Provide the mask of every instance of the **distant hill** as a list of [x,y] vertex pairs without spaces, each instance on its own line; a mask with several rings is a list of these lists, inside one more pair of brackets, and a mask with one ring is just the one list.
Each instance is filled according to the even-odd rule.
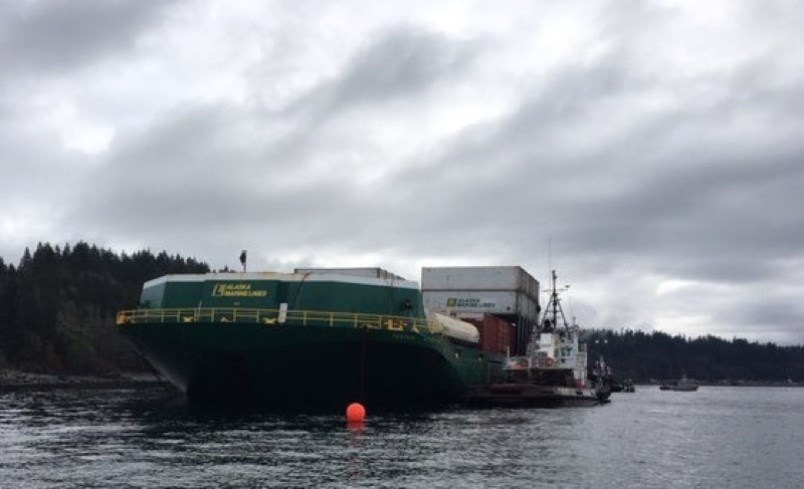
[[673,336],[660,332],[647,333],[640,331],[625,330],[620,332],[605,330],[591,330],[584,335],[588,343],[590,361],[602,357],[612,368],[616,377],[620,379],[632,379],[637,382],[646,382],[653,380],[677,379],[684,375],[706,382],[785,382],[790,379],[796,382],[804,382],[804,346],[778,346],[772,343],[761,344],[737,338],[730,341],[712,336],[691,339],[681,336]]

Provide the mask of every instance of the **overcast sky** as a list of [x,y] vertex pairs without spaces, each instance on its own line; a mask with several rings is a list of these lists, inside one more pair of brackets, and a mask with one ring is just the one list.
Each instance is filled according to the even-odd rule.
[[249,270],[289,271],[296,266],[379,266],[418,281],[421,266],[520,265],[547,286],[550,262],[572,287],[565,304],[584,326],[652,330],[794,344],[804,343],[804,6],[796,1],[436,1],[180,1],[49,0],[0,2],[0,257],[13,264],[40,240],[60,244],[82,240],[122,252],[145,248],[196,257],[214,268],[237,267],[240,250],[249,250]]

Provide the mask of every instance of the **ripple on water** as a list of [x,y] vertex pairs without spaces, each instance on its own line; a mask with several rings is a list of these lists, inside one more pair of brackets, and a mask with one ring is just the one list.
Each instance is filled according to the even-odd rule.
[[615,395],[612,403],[603,407],[554,410],[462,410],[420,414],[372,416],[361,428],[348,427],[341,416],[278,416],[256,413],[193,410],[160,390],[75,391],[0,394],[0,487],[106,487],[113,485],[137,487],[283,486],[350,487],[738,487],[795,487],[804,476],[798,457],[804,450],[804,389],[702,388],[698,393],[666,393],[646,386],[633,394]]

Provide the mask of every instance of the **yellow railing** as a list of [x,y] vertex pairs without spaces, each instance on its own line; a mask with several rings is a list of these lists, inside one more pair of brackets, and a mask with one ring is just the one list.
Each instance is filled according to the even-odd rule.
[[436,323],[422,319],[398,316],[307,310],[289,310],[282,313],[277,309],[219,308],[186,308],[182,309],[146,309],[126,310],[118,312],[115,323],[122,326],[145,323],[250,323],[272,326],[283,324],[306,326],[330,326],[375,329],[384,329],[392,331],[410,331],[424,333],[441,333],[441,327]]

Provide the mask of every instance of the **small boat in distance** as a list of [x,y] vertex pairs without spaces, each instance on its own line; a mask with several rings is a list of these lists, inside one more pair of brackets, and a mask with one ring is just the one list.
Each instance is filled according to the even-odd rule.
[[680,380],[676,381],[663,382],[660,386],[660,390],[683,391],[690,392],[698,390],[699,385],[696,381],[689,379],[684,375]]
[[622,392],[629,393],[634,393],[635,391],[635,387],[633,381],[630,379],[626,379],[622,384]]

